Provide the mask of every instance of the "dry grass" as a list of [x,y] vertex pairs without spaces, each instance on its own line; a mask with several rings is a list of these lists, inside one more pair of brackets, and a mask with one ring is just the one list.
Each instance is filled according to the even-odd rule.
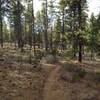
[[[100,86],[99,82],[100,77],[98,72],[100,72],[99,64],[81,63],[80,63],[73,61],[66,61],[65,59],[59,58],[59,62],[58,62],[54,64],[43,63],[43,61],[39,61],[42,63],[34,64],[29,64],[28,60],[29,58],[29,52],[26,48],[26,52],[25,50],[24,53],[20,53],[20,51],[13,48],[9,48],[7,47],[3,49],[0,48],[0,59],[3,58],[4,60],[5,61],[0,61],[0,100],[100,100]],[[81,68],[85,70],[84,77],[80,77]]]

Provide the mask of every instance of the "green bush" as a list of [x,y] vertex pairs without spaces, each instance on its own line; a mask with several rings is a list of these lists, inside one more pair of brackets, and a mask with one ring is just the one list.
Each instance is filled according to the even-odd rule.
[[84,69],[80,68],[79,67],[76,71],[76,72],[79,76],[80,78],[84,78],[85,74],[86,76],[86,71]]
[[28,61],[30,64],[37,65],[39,63],[39,59],[35,58],[30,55]]
[[[66,63],[67,64],[63,64],[62,66],[64,69],[65,70],[73,74],[71,75],[76,78],[75,80],[77,80],[83,78],[84,78],[87,73],[86,70],[78,66],[78,65]],[[75,75],[76,76],[74,76],[74,75]]]
[[95,80],[100,82],[100,72],[96,72],[95,76]]
[[86,71],[82,69],[78,69],[75,71],[71,72],[73,82],[74,81],[78,81],[82,79],[82,77],[83,79],[86,74]]
[[57,54],[62,57],[73,57],[73,52],[68,50],[60,52]]
[[79,81],[81,79],[79,75],[77,75],[79,74],[75,72],[71,72],[72,80],[73,81]]
[[48,49],[47,54],[50,54],[56,56],[58,53],[57,49]]
[[45,55],[45,51],[41,50],[36,50],[35,54],[35,58],[40,59]]
[[55,49],[48,49],[47,51],[43,50],[36,50],[35,54],[36,52],[35,56],[37,59],[41,59],[44,55],[45,56],[49,54],[55,56],[57,55],[58,51]]

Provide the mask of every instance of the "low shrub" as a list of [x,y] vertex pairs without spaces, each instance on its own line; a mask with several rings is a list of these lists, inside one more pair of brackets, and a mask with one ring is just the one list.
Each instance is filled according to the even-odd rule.
[[46,55],[49,55],[47,54],[55,56],[58,54],[58,50],[54,48],[53,49],[49,49],[46,51]]
[[76,72],[79,76],[80,78],[84,78],[85,74],[86,76],[86,71],[84,69],[80,68],[79,67],[76,71]]
[[72,81],[79,81],[81,79],[79,75],[77,74],[79,73],[73,72],[70,73],[72,77]]
[[45,51],[41,50],[36,50],[35,53],[35,57],[36,59],[40,59],[45,55]]
[[96,72],[95,75],[95,81],[99,81],[100,83],[100,72]]
[[68,57],[72,58],[73,56],[73,51],[65,50],[66,51],[59,52],[58,55],[62,57]]
[[[63,66],[64,70],[65,70],[71,73],[72,77],[73,80],[78,80],[82,78],[84,78],[87,73],[85,70],[86,69],[80,68],[80,67],[76,65],[70,64],[66,63],[68,64],[63,64]],[[74,78],[75,78],[76,79],[74,79]]]

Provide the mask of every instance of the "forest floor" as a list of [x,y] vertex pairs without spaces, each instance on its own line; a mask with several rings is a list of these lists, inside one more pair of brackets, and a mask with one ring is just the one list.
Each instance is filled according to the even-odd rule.
[[29,59],[28,55],[29,53],[28,51],[20,54],[20,51],[16,50],[12,48],[7,48],[1,49],[0,47],[0,100],[100,100],[100,64],[90,63],[84,62],[86,63],[80,63],[73,61],[68,61],[59,57],[58,60],[58,62],[54,64],[50,64],[45,62],[41,60],[38,64],[29,64],[28,59]]

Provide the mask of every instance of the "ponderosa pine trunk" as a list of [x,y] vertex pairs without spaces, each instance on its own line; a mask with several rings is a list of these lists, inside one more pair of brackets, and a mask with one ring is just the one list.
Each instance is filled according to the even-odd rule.
[[36,45],[35,41],[36,43],[35,35],[34,22],[34,6],[33,8],[34,3],[33,0],[32,1],[32,19],[33,17],[32,22],[32,27],[33,39],[33,44],[34,42],[33,46],[34,50],[34,56],[35,54],[35,50],[36,52],[35,43]]
[[[79,29],[81,29],[81,26],[82,22],[81,24],[82,20],[82,13],[81,0],[77,2],[78,6],[78,19],[79,23],[78,21],[79,25]],[[82,62],[82,42],[80,34],[82,33],[79,33],[78,37],[79,41],[78,39],[79,43],[78,42],[79,47],[79,59],[78,57],[79,62]]]
[[50,48],[53,49],[53,39],[52,41],[53,37],[52,34],[53,36],[52,31],[52,26],[51,28],[51,32],[50,36],[51,34],[50,39]]
[[0,16],[0,43],[2,48],[3,46],[3,33],[2,26],[3,28],[2,20],[2,16]]
[[80,42],[79,44],[79,60],[78,58],[79,62],[82,62],[82,46]]
[[48,48],[48,17],[47,12],[48,2],[49,1],[45,0],[46,5],[45,6],[45,30],[44,34],[45,44],[45,49],[47,52]]
[[20,1],[17,1],[17,8],[15,12],[15,17],[16,15],[15,22],[15,26],[16,24],[15,28],[17,28],[14,30],[18,31],[16,33],[18,44],[18,48],[21,48],[21,51],[23,51],[23,45],[22,36],[22,32],[21,19],[21,6]]
[[1,8],[2,10],[1,6],[2,4],[1,0],[0,1],[0,43],[2,48],[3,46],[3,31],[2,26],[3,28],[2,17],[2,12]]
[[64,23],[65,19],[64,21],[65,17],[65,11],[63,6],[62,17],[62,49],[63,51],[65,47],[64,46],[64,40],[65,28],[65,21]]

